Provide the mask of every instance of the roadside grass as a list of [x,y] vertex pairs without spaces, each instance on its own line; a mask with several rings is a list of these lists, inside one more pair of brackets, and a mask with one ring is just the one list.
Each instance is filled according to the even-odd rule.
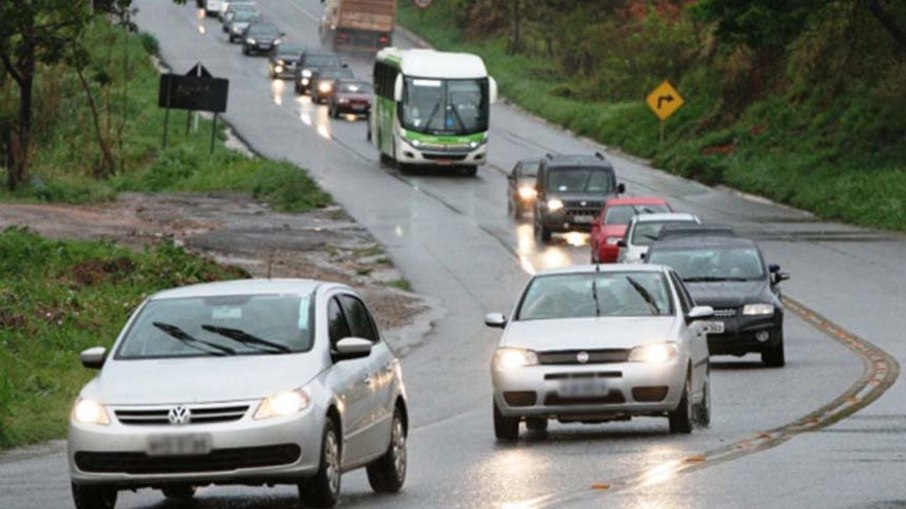
[[0,449],[59,438],[65,434],[70,410],[79,390],[94,374],[80,365],[78,355],[83,349],[100,345],[110,347],[129,315],[146,297],[160,289],[201,282],[249,277],[242,269],[221,266],[169,244],[158,244],[140,253],[106,242],[49,240],[25,229],[12,228],[0,233]]
[[411,292],[414,290],[410,281],[404,278],[386,282],[386,286],[393,287],[404,291]]
[[[804,101],[785,95],[770,95],[753,105],[732,123],[721,118],[720,77],[715,69],[699,68],[674,85],[685,98],[685,106],[667,121],[665,144],[659,144],[659,123],[643,101],[621,102],[585,101],[570,96],[570,84],[559,77],[549,60],[507,54],[504,40],[495,37],[468,41],[451,20],[455,19],[453,2],[436,2],[423,11],[401,2],[398,21],[439,49],[471,52],[482,56],[507,100],[553,123],[633,155],[651,159],[655,165],[670,172],[711,185],[723,184],[814,212],[823,218],[894,230],[906,230],[906,120],[892,118],[895,101],[881,101],[868,90],[853,90],[844,101],[825,101],[819,84],[812,84],[813,99]],[[801,89],[786,93],[803,95]]]
[[[187,130],[187,111],[170,110],[168,148],[162,148],[165,112],[157,106],[159,73],[149,57],[157,51],[157,41],[149,34],[126,34],[105,22],[97,21],[87,37],[92,63],[86,71],[98,108],[102,130],[116,161],[115,173],[107,178],[95,178],[101,159],[90,108],[74,71],[62,66],[40,72],[36,86],[36,137],[32,160],[32,183],[16,192],[0,191],[0,200],[39,201],[82,203],[110,201],[121,191],[148,192],[247,192],[279,211],[304,211],[328,205],[333,200],[302,169],[290,163],[246,156],[226,148],[223,129],[216,133],[214,155],[209,155],[211,120],[200,118],[196,129]],[[11,113],[15,91],[10,79],[0,86],[0,117]],[[0,177],[5,183],[5,171],[0,167]],[[124,72],[124,59],[128,62],[129,72]]]

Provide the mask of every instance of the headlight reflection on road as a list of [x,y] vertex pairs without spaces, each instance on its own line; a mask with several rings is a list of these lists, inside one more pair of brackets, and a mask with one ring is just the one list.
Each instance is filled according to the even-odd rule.
[[529,224],[519,224],[516,229],[517,239],[517,255],[519,259],[521,267],[527,274],[534,275],[537,271],[531,262],[530,258],[535,248],[535,241],[533,227]]
[[567,252],[562,247],[547,247],[541,255],[541,269],[550,269],[563,267],[571,264],[570,258]]
[[284,80],[276,79],[272,80],[271,87],[273,99],[276,105],[282,105],[283,101],[282,98],[284,90],[285,85]]
[[[474,478],[481,479],[494,484],[478,489],[482,492],[493,492],[500,501],[495,507],[511,509],[526,509],[539,506],[536,499],[530,494],[535,493],[539,476],[549,474],[551,470],[556,468],[544,454],[527,449],[520,448],[512,449],[507,448],[497,450],[478,465],[479,470]],[[500,472],[507,472],[506,476],[501,476]]]
[[565,239],[567,243],[571,246],[580,247],[588,245],[590,236],[586,234],[578,232],[570,232],[565,235]]

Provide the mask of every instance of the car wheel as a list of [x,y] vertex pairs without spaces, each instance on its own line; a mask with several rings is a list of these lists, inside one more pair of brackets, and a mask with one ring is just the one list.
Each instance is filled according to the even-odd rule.
[[407,433],[403,418],[398,408],[393,417],[389,448],[382,457],[366,468],[369,483],[374,491],[378,493],[391,493],[398,492],[404,484],[407,467]]
[[469,165],[464,167],[462,171],[463,171],[464,175],[469,177],[473,177],[477,175],[478,168],[477,165]]
[[338,503],[341,480],[341,447],[335,423],[329,418],[324,427],[322,442],[320,464],[318,472],[312,477],[299,484],[299,494],[303,505],[311,507],[326,508],[334,507]]
[[771,346],[769,349],[762,352],[761,356],[763,364],[768,367],[783,367],[785,364],[785,357],[783,335],[782,328],[774,332],[776,337],[779,337],[774,346]]
[[173,485],[161,489],[162,492],[167,499],[182,501],[187,501],[193,499],[196,491],[195,486],[189,485]]
[[691,433],[693,427],[692,416],[693,411],[690,398],[691,386],[691,379],[687,376],[684,386],[681,399],[676,409],[668,414],[669,422],[669,428],[671,433],[680,433],[687,434]]
[[497,440],[510,442],[517,440],[519,432],[519,424],[520,422],[518,417],[508,417],[503,415],[500,411],[495,401],[493,404],[493,415],[495,436]]
[[111,509],[115,507],[117,496],[117,491],[114,486],[93,484],[91,485],[80,485],[73,483],[71,485],[74,504],[77,509]]
[[547,418],[526,418],[526,426],[529,431],[533,432],[544,433],[547,431],[549,422]]
[[709,371],[706,375],[703,387],[702,401],[697,406],[695,416],[696,424],[704,428],[709,427],[711,419],[711,406],[710,383],[710,374]]
[[245,55],[249,55],[250,53],[249,49],[247,46],[243,45],[242,52]]
[[544,242],[548,242],[552,239],[552,234],[551,230],[536,222],[534,225],[535,234],[537,238]]

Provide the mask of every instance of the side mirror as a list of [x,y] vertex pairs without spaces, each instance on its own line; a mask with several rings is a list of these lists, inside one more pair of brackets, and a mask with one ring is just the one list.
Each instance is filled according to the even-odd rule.
[[627,246],[625,239],[619,239],[616,244],[619,248],[626,248]]
[[620,194],[625,194],[626,190],[625,184],[623,183],[619,183],[617,186],[617,193]]
[[98,346],[84,350],[80,354],[80,359],[81,363],[85,368],[92,369],[101,369],[106,359],[107,353],[106,348]]
[[769,272],[774,273],[779,272],[780,270],[780,266],[776,264],[771,264],[768,266]]
[[394,100],[397,102],[401,102],[403,99],[403,78],[400,73],[396,78],[394,85]]
[[494,104],[497,102],[499,93],[498,89],[498,85],[495,79],[489,76],[488,78],[489,92],[489,104]]
[[783,281],[790,279],[790,274],[786,272],[780,272],[778,271],[771,274],[773,284],[777,284]]
[[367,357],[370,355],[373,345],[371,341],[362,338],[350,337],[338,341],[333,352],[333,358],[337,361],[349,360]]
[[488,313],[485,317],[485,325],[489,327],[496,328],[504,328],[507,322],[506,317],[501,313]]
[[686,316],[687,322],[691,322],[711,318],[714,316],[714,309],[710,306],[694,306],[689,312]]

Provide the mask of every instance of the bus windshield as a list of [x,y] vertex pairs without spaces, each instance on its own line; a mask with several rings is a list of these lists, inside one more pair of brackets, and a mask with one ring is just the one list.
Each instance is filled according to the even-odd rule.
[[400,120],[403,127],[410,130],[435,134],[467,134],[488,131],[488,78],[445,80],[406,77],[403,99],[401,105]]

